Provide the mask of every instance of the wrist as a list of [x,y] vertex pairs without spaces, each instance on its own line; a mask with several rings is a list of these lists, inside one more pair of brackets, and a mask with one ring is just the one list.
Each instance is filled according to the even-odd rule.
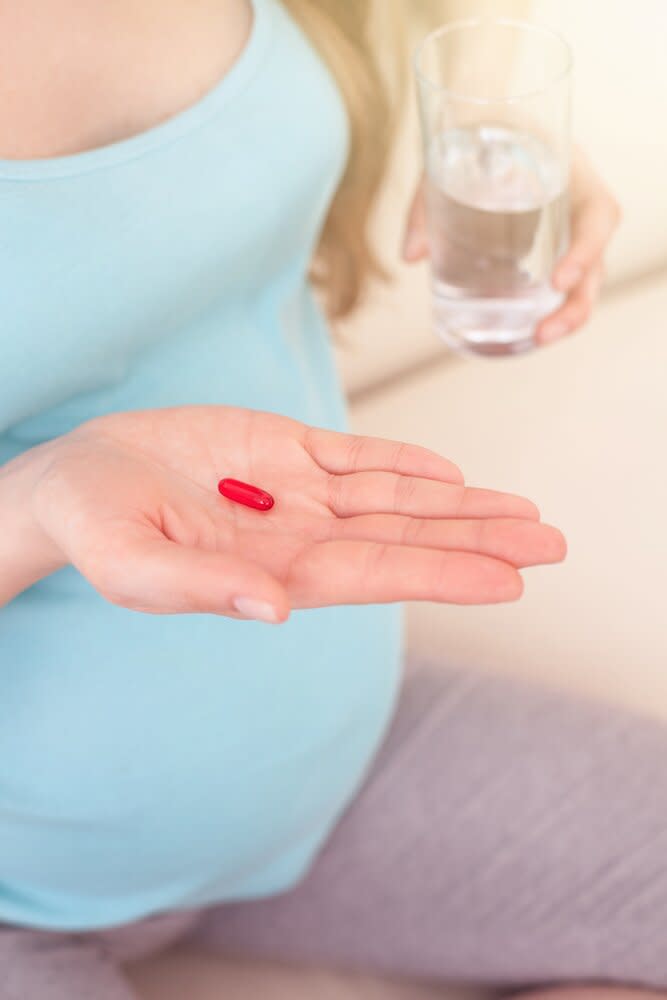
[[34,502],[37,486],[53,460],[55,444],[50,442],[23,453],[0,468],[0,574],[0,607],[28,587],[66,565],[67,559],[42,526],[35,514]]

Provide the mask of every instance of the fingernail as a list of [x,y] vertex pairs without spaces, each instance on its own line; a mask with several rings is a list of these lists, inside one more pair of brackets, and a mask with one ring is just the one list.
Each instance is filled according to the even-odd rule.
[[562,268],[558,273],[556,283],[558,288],[562,290],[568,290],[579,284],[584,275],[583,268],[575,264],[571,264]]
[[566,336],[569,332],[569,326],[562,322],[558,322],[545,327],[540,336],[540,342],[544,344],[552,342]]
[[248,619],[274,624],[279,623],[279,616],[276,610],[270,603],[252,598],[238,597],[233,600],[232,603],[235,610]]

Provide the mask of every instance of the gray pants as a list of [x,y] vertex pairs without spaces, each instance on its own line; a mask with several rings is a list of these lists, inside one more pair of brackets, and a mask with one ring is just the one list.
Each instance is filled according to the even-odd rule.
[[321,962],[411,976],[508,986],[589,981],[625,982],[667,988],[667,724],[503,678],[424,666],[411,669],[392,729],[359,796],[345,814],[306,879],[293,892],[267,900],[223,905],[193,913],[167,914],[105,933],[61,934],[0,927],[0,1000],[132,1000],[119,963],[180,940],[198,948],[225,953]]

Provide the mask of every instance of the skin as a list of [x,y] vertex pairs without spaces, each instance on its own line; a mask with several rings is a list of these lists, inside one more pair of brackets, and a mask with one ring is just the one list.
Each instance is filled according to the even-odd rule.
[[[559,262],[551,280],[555,288],[566,294],[565,300],[558,310],[540,323],[535,333],[535,341],[538,346],[546,346],[569,335],[582,327],[589,319],[597,299],[604,274],[604,255],[621,218],[620,208],[611,193],[581,152],[578,151],[574,159],[571,188],[572,214],[571,224],[572,238],[568,253]],[[429,257],[429,249],[423,188],[420,183],[408,214],[402,255],[407,262],[417,262]]]
[[[566,545],[558,529],[541,524],[536,506],[524,498],[464,486],[461,472],[445,458],[416,446],[313,429],[287,418],[226,407],[190,407],[114,415],[91,421],[0,468],[0,605],[63,565],[74,564],[106,599],[133,610],[154,613],[202,612],[283,622],[293,608],[413,599],[466,604],[516,600],[522,592],[521,568],[563,559]],[[23,0],[0,6],[0,91],[12,100],[0,100],[0,157],[25,159],[67,155],[128,137],[161,121],[196,101],[228,70],[247,41],[252,22],[247,0],[111,0],[103,5],[82,0]],[[563,308],[540,328],[540,341],[551,339],[560,324],[572,330],[582,322],[595,299],[605,247],[618,219],[617,207],[593,171],[582,168],[575,185],[574,242],[554,281],[571,292]],[[256,483],[276,495],[276,507],[265,514],[244,509],[218,496],[214,487],[221,474]],[[427,254],[422,201],[417,196],[409,220],[405,257],[415,261]],[[561,1000],[639,1000],[639,990],[560,989]]]
[[[458,471],[447,461],[411,447],[329,435],[327,448],[313,446],[325,437],[290,421],[221,408],[205,412],[190,409],[109,417],[32,451],[0,470],[0,511],[8,527],[0,544],[0,599],[6,601],[41,577],[71,561],[110,600],[135,609],[160,613],[204,611],[282,622],[292,607],[419,599],[479,604],[516,599],[522,590],[518,568],[564,557],[564,542],[556,530],[536,524],[537,512],[530,502],[471,491],[461,494]],[[229,69],[246,43],[252,24],[247,0],[117,0],[101,5],[80,0],[25,0],[0,6],[0,86],[12,92],[12,101],[0,101],[0,155],[6,158],[36,158],[66,155],[122,139],[167,118],[197,100]],[[264,519],[223,501],[214,491],[221,474],[249,480],[273,491],[280,502]],[[262,543],[270,529],[272,548]],[[200,464],[185,467],[199,454]]]
[[[460,471],[447,460],[421,447],[315,429],[285,417],[226,407],[191,407],[108,416],[95,420],[7,465],[0,480],[0,508],[14,530],[4,532],[2,600],[66,563],[74,564],[109,601],[149,613],[205,612],[232,615],[245,612],[268,621],[285,621],[291,608],[415,599],[467,604],[517,600],[523,590],[518,568],[561,560],[566,552],[563,537],[556,529],[540,523],[537,508],[525,498],[464,486]],[[263,486],[278,499],[270,512],[256,512],[219,496],[215,488],[221,472]]]

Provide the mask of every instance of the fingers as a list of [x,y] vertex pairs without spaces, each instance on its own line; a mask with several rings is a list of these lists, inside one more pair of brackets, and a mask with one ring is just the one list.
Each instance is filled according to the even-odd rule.
[[403,243],[403,257],[406,262],[416,262],[427,257],[429,253],[425,193],[425,182],[423,178],[418,187],[409,211]]
[[566,301],[555,313],[545,318],[536,331],[536,341],[543,345],[551,343],[575,331],[587,321],[599,292],[604,270],[604,254],[621,217],[618,205],[592,168],[580,158],[573,179],[573,191],[578,205],[573,214],[571,247],[554,272],[553,281],[555,289],[568,293]]
[[575,214],[573,220],[572,246],[556,269],[553,280],[554,286],[560,291],[570,291],[581,283],[589,271],[602,263],[603,255],[620,219],[620,213],[616,202],[598,182]]
[[458,520],[424,519],[385,514],[354,516],[337,521],[336,533],[339,538],[349,540],[371,540],[376,542],[475,553],[502,560],[518,568],[560,562],[566,556],[566,544],[563,535],[556,528],[534,521],[505,518]]
[[459,604],[477,604],[498,603],[519,599],[523,590],[523,581],[514,567],[495,559],[463,552],[441,552],[428,548],[418,548],[372,542],[333,541],[310,547],[294,564],[288,584],[291,599],[295,607],[309,607],[339,604],[386,603],[409,600],[420,600]]
[[309,428],[304,444],[311,457],[327,472],[334,474],[344,474],[365,471],[384,471],[459,484],[463,484],[463,476],[456,465],[438,454],[422,447],[384,439],[346,434],[314,428]]
[[268,573],[253,563],[238,557],[184,546],[158,537],[137,539],[104,553],[97,561],[104,569],[85,574],[105,598],[113,603],[135,610],[161,614],[192,613],[230,614],[275,623],[287,620],[290,608],[287,593],[281,584]]
[[550,344],[570,334],[585,324],[590,317],[593,307],[598,296],[603,274],[601,265],[592,269],[568,297],[562,306],[554,313],[545,319],[536,330],[535,338],[538,344],[545,345]]
[[360,472],[330,477],[328,504],[333,513],[344,518],[365,514],[397,514],[425,518],[472,518],[511,517],[539,521],[539,512],[532,502],[522,497],[411,476],[385,472]]

